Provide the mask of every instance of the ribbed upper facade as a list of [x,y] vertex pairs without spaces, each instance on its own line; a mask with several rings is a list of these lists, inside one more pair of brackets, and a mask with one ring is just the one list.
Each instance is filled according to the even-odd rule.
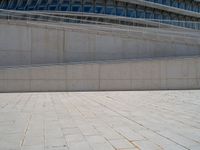
[[60,11],[67,11],[80,12],[93,13],[113,15],[137,18],[157,19],[166,20],[192,21],[199,22],[200,20],[200,1],[196,0],[1,0],[0,5],[0,9],[29,10],[37,10]]

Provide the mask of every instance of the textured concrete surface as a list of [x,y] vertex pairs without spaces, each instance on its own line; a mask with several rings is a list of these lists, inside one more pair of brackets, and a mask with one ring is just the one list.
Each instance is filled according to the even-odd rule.
[[200,55],[200,35],[196,33],[188,33],[183,31],[181,32],[168,30],[141,28],[133,28],[130,30],[125,30],[118,28],[105,28],[98,26],[93,26],[89,27],[82,25],[68,25],[61,27],[54,25],[31,24],[27,24],[27,22],[14,22],[0,22],[0,66],[15,66],[22,65],[41,64],[58,63],[73,62],[88,61],[109,60],[143,58],[168,57],[171,56],[183,56]]
[[142,91],[140,92],[85,92],[41,93],[24,93],[0,94],[0,150],[200,150],[200,91]]
[[0,92],[5,92],[44,91],[81,91],[114,90],[140,90],[181,89],[200,89],[200,57],[189,57],[187,58],[176,58],[154,59],[133,60],[121,61],[110,61],[85,63],[63,64],[59,65],[39,66],[32,67],[28,66],[22,67],[0,68]]

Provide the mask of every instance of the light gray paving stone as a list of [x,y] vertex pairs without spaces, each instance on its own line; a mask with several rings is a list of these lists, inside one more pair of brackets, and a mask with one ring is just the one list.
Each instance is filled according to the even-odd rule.
[[59,138],[49,139],[45,137],[45,147],[48,148],[60,147],[58,148],[63,147],[67,147],[67,143],[65,139],[66,138]]
[[161,145],[157,145],[149,141],[143,140],[145,141],[139,141],[133,142],[136,146],[138,149],[145,150],[160,150],[163,148],[159,146]]
[[124,149],[118,149],[121,150],[140,150],[137,148],[126,148]]
[[81,134],[81,132],[79,128],[75,127],[73,128],[63,128],[62,131],[65,135],[76,134]]
[[119,132],[119,133],[130,141],[143,140],[145,140],[145,138],[139,134],[130,129],[126,127],[119,127],[121,128],[116,128],[116,131]]
[[115,140],[109,140],[109,143],[114,147],[117,149],[133,148],[135,148],[135,147],[132,143],[125,139],[119,139]]
[[29,146],[40,145],[44,145],[44,137],[42,136],[38,137],[40,136],[35,137],[30,135],[31,136],[26,137],[23,143],[24,146]]
[[65,135],[65,138],[68,143],[77,142],[81,142],[85,140],[83,135],[81,134],[71,134],[69,135]]
[[193,145],[189,147],[189,149],[194,150],[199,150],[200,149],[200,145],[199,144],[197,145]]
[[165,150],[183,150],[188,149],[195,150],[199,150],[200,142],[200,121],[200,90],[192,91],[138,91],[132,92],[128,91],[108,92],[89,92],[37,93],[0,93],[0,150],[51,150],[123,150],[145,149],[150,150],[160,149]]
[[23,145],[22,150],[45,150],[44,145],[35,145],[31,146],[24,146]]
[[111,144],[105,143],[96,143],[91,145],[94,150],[115,150],[115,149]]
[[86,141],[83,141],[79,142],[74,142],[69,144],[69,150],[81,150],[79,149],[84,150],[93,150],[91,146],[90,148],[90,146]]
[[86,140],[90,143],[94,144],[95,142],[95,144],[98,143],[107,143],[107,140],[103,137],[99,135],[96,135],[92,136],[86,136]]

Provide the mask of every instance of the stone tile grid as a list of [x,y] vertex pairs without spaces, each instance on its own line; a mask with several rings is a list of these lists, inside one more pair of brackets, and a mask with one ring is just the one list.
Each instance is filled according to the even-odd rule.
[[41,93],[0,93],[0,150],[9,150],[13,149],[18,150],[95,150],[167,150],[198,150],[200,147],[200,105],[199,101],[200,97],[200,91],[143,91],[127,92],[123,91],[113,92],[75,92]]

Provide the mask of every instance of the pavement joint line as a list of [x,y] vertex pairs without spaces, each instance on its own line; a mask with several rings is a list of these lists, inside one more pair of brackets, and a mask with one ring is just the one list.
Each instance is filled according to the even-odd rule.
[[[21,149],[23,145],[28,131],[29,127],[32,117],[32,112],[30,112],[27,125],[25,131],[25,132],[20,145],[20,147]],[[26,100],[31,100],[32,96],[33,95],[29,95],[28,99]]]
[[124,115],[120,113],[115,110],[112,109],[105,105],[100,103],[101,102],[96,102],[98,101],[94,100],[95,102],[104,107],[110,110],[111,111],[112,111],[121,116],[122,116],[122,117],[134,122],[148,130],[152,131],[153,132],[158,135],[159,135],[164,138],[167,139],[172,142],[180,146],[185,149],[190,150],[190,149],[183,145],[171,139],[170,138],[158,133],[158,132],[155,131],[147,127],[146,127],[142,124],[132,119],[131,119]]
[[[94,150],[90,143],[87,141],[85,135],[82,135],[85,140],[86,140],[88,145],[89,145],[90,149]],[[77,109],[72,103],[68,100],[69,103],[74,106],[74,107],[78,112],[79,111],[79,112],[84,118],[84,114],[81,113],[83,112],[81,112],[78,110]],[[68,110],[65,104],[64,104],[62,100],[60,100],[60,101],[66,109]],[[66,95],[70,96],[67,94],[69,93],[64,93],[63,95],[66,99]],[[70,149],[68,144],[67,142],[67,147]],[[72,116],[71,115],[72,120],[74,120]],[[66,140],[64,141],[68,142]],[[67,112],[68,112],[69,111],[67,111]],[[64,135],[64,134],[63,133],[63,135]]]
[[[113,128],[111,127],[114,131],[125,139],[131,144],[134,146],[136,147],[134,148],[137,148],[138,150],[142,150],[141,149],[137,144],[132,141],[131,141],[126,137],[119,132]],[[106,137],[104,137],[108,142],[112,145]],[[85,97],[86,99],[86,100],[90,101],[91,100]],[[106,107],[105,107],[105,108],[109,109]],[[109,96],[109,98],[110,98],[110,97]],[[106,124],[106,123],[105,122],[105,124]]]
[[[64,138],[65,136],[63,132],[62,135],[65,140],[66,145],[63,145],[63,147],[67,147],[69,150],[69,146],[66,139]],[[56,113],[56,118],[59,120],[57,113],[57,111],[55,107],[55,105],[53,105],[54,110]],[[52,96],[50,96],[51,102],[55,104],[54,100]],[[59,127],[61,129],[62,131],[62,129],[59,122],[58,121]],[[59,100],[61,103],[60,99]]]
[[[78,92],[40,93],[19,93],[0,94],[0,106],[6,102],[9,105],[0,109],[0,133],[3,133],[0,137],[0,149],[29,149],[35,148],[39,150],[60,149],[86,148],[92,150],[96,148],[102,150],[107,148],[115,150],[128,148],[128,146],[133,149],[151,149],[164,150],[177,149],[196,150],[200,148],[200,141],[199,129],[195,128],[199,123],[199,105],[195,105],[185,102],[199,103],[199,99],[200,95],[199,91],[190,92],[184,91],[179,92],[175,91],[147,92],[146,91],[140,92],[107,92]],[[20,98],[21,102],[16,104]],[[64,146],[66,142],[69,147]],[[135,121],[143,125],[138,125]],[[66,136],[70,133],[69,137]]]
[[20,147],[22,147],[24,143],[28,130],[32,116],[32,114],[30,114],[28,121],[28,123],[26,127],[24,135],[21,142]]

